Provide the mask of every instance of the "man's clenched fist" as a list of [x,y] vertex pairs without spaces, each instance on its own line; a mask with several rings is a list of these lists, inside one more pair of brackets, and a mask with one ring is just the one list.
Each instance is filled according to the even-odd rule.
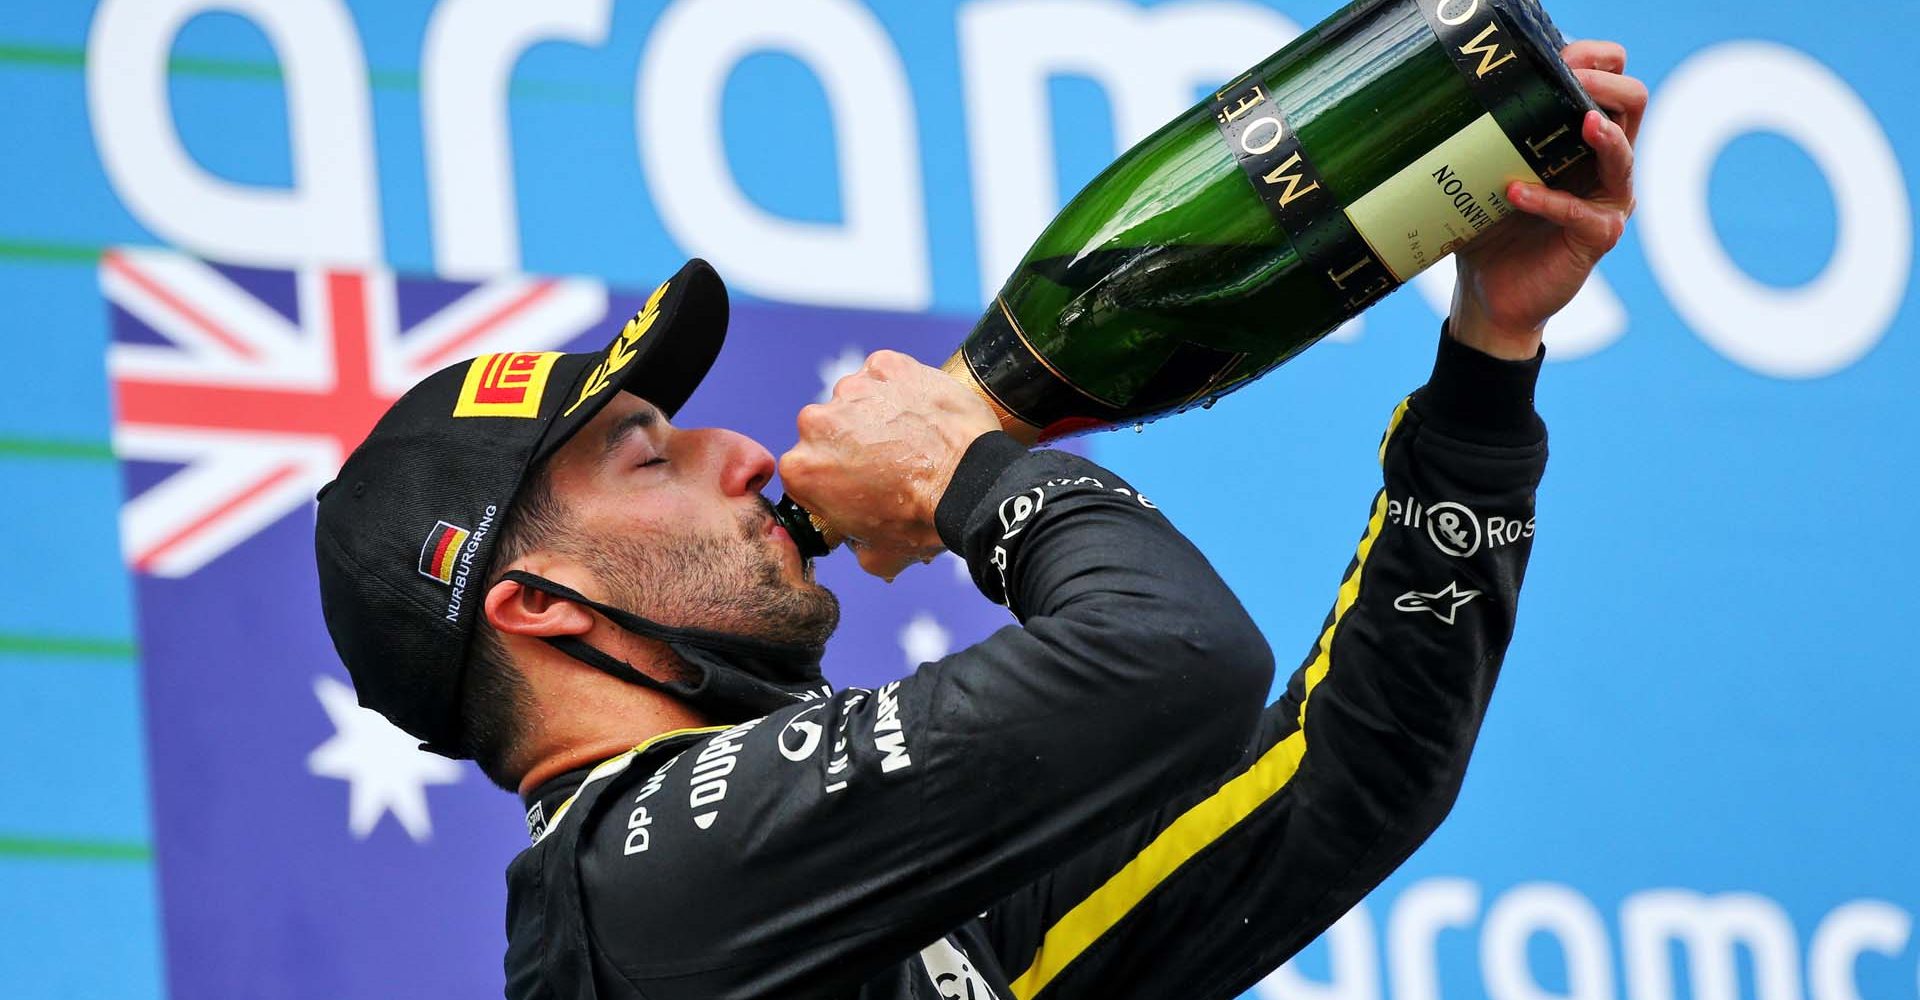
[[836,383],[829,402],[805,406],[797,417],[798,443],[778,460],[786,493],[846,538],[866,571],[890,579],[911,562],[927,560],[944,549],[934,526],[934,512],[967,448],[980,435],[1000,428],[994,414],[974,392],[950,377],[899,352],[879,351],[869,356],[861,369]]

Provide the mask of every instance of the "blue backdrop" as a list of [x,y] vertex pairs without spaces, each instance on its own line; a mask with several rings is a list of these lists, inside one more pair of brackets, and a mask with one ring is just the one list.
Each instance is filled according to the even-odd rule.
[[[519,839],[517,807],[471,771],[416,758],[349,706],[313,609],[306,500],[371,407],[435,362],[502,345],[596,343],[688,254],[711,258],[744,300],[725,369],[692,418],[744,427],[777,452],[791,442],[790,414],[864,351],[887,345],[942,356],[1052,211],[1127,143],[1331,10],[1327,3],[1091,0],[545,0],[111,0],[13,3],[0,26],[0,336],[13,360],[0,425],[7,586],[0,625],[0,983],[22,998],[497,996],[501,867]],[[1551,0],[1568,34],[1624,40],[1655,97],[1640,149],[1641,213],[1595,283],[1554,327],[1540,399],[1554,442],[1519,632],[1466,789],[1451,820],[1404,870],[1257,994],[1293,1000],[1738,1000],[1920,998],[1916,654],[1909,495],[1918,468],[1912,200],[1920,154],[1911,2],[1717,5]],[[1312,642],[1376,487],[1373,447],[1394,401],[1423,378],[1448,288],[1430,275],[1272,377],[1204,412],[1083,441],[1185,526],[1246,599],[1285,661]],[[942,562],[887,588],[838,571],[851,611],[830,663],[840,681],[873,682],[999,623]]]

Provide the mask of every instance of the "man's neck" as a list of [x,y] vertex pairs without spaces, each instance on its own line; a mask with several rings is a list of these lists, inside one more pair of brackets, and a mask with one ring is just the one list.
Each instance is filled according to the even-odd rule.
[[522,797],[561,774],[597,763],[625,752],[661,734],[710,725],[710,720],[677,701],[653,692],[647,692],[656,703],[617,720],[622,723],[619,727],[569,739],[539,755],[523,776],[517,789]]
[[[710,724],[703,715],[670,695],[609,677],[538,643],[528,643],[516,658],[533,683],[537,705],[531,716],[538,721],[530,739],[533,760],[517,786],[522,797],[556,776],[616,756],[660,734]],[[668,680],[674,675],[654,658],[664,655],[664,648],[609,628],[588,637],[610,653],[652,676]]]
[[608,738],[575,746],[550,754],[528,769],[519,786],[518,792],[523,798],[545,783],[562,774],[597,763],[627,751],[658,734],[649,732],[636,739]]

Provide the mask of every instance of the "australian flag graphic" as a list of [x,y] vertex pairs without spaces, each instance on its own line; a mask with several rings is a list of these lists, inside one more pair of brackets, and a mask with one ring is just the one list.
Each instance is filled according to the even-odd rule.
[[[392,400],[429,372],[489,352],[599,349],[644,302],[646,292],[611,289],[598,279],[506,276],[478,283],[412,278],[377,269],[268,270],[220,265],[169,251],[124,248],[103,255],[99,275],[114,338],[107,355],[115,402],[114,443],[123,471],[122,541],[135,584],[169,993],[176,998],[468,998],[501,995],[505,864],[527,841],[520,806],[471,767],[418,751],[417,742],[358,704],[321,623],[312,550],[313,497]],[[793,416],[878,347],[899,349],[936,364],[965,336],[965,320],[736,302],[726,350],[678,424],[737,428],[778,454],[794,441]],[[842,596],[845,623],[828,650],[827,673],[839,685],[873,686],[978,639],[1010,619],[974,591],[957,559],[946,557],[884,586],[834,557],[821,562],[820,578]],[[463,525],[442,524],[421,551],[395,555],[437,574]]]

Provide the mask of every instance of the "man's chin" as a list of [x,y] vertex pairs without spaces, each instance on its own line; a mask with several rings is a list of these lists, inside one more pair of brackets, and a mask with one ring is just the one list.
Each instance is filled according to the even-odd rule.
[[791,605],[777,609],[771,609],[760,618],[756,631],[762,638],[793,645],[816,647],[824,646],[836,629],[839,621],[839,608],[837,600],[830,592],[823,589],[808,597],[819,597],[825,600],[809,600],[803,607]]
[[763,585],[770,584],[762,593],[759,616],[767,631],[780,641],[822,646],[836,629],[840,618],[840,605],[836,594],[816,580],[811,560],[802,560],[793,564],[783,562],[776,577],[763,577]]
[[807,619],[805,628],[811,635],[810,644],[824,645],[836,630],[840,620],[841,608],[837,595],[830,589],[814,581],[810,563],[806,572],[806,581],[801,588],[808,598],[808,609],[806,613],[795,617]]

